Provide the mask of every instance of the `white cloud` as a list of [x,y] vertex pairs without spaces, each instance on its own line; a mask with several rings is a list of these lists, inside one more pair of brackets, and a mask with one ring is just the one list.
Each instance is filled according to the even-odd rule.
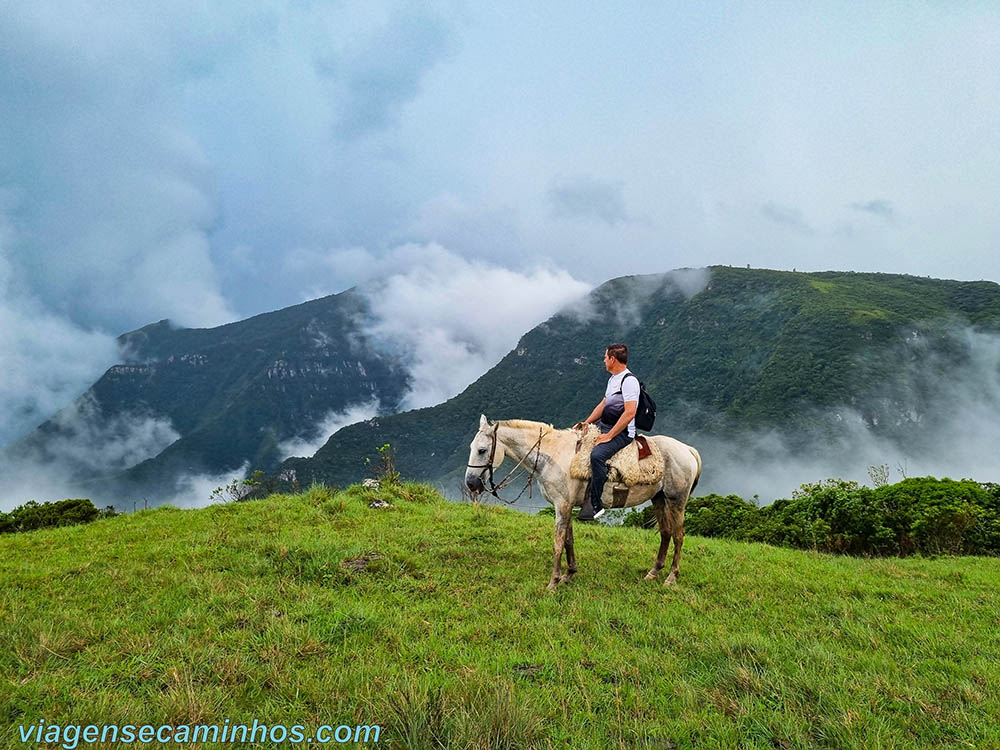
[[345,426],[370,419],[379,413],[379,403],[377,398],[364,403],[357,404],[340,411],[331,411],[319,420],[308,433],[280,444],[278,449],[283,457],[311,457],[326,443],[330,436]]
[[395,249],[380,261],[384,269],[393,271],[382,280],[364,287],[377,320],[370,333],[409,356],[413,386],[405,401],[405,408],[417,408],[442,402],[456,395],[513,349],[521,335],[557,312],[561,307],[587,293],[590,287],[565,271],[543,265],[517,271],[480,261],[470,261],[437,245],[406,245]]
[[23,287],[8,259],[8,249],[14,235],[12,224],[5,218],[0,192],[0,368],[0,447],[24,434],[74,398],[115,361],[117,350],[115,339],[102,331],[86,329],[48,311],[35,299],[22,293]]
[[[52,419],[53,429],[42,446],[17,446],[15,452],[6,456],[0,455],[0,475],[4,476],[0,488],[0,509],[8,510],[30,500],[44,501],[76,497],[87,490],[81,488],[79,480],[119,472],[159,453],[180,437],[167,418],[144,412],[118,413],[111,417],[102,416],[100,407],[92,397],[84,397]],[[91,498],[104,505],[112,501],[107,498]]]
[[213,493],[216,489],[228,487],[234,480],[238,481],[246,478],[250,467],[250,463],[245,463],[238,468],[213,474],[194,474],[185,476],[178,481],[176,490],[165,504],[180,508],[202,508],[217,502],[223,502],[227,499],[223,497],[212,498]]
[[[705,463],[704,480],[695,493],[738,494],[748,499],[757,493],[763,503],[787,496],[802,483],[840,477],[870,484],[867,467],[888,464],[893,482],[902,478],[901,468],[909,476],[934,476],[1000,482],[1000,456],[995,447],[1000,444],[1000,335],[963,327],[946,334],[953,353],[948,355],[916,351],[919,356],[907,359],[906,348],[922,350],[923,341],[911,338],[901,349],[880,353],[899,364],[889,387],[875,397],[880,404],[876,413],[862,415],[846,404],[811,416],[814,427],[827,430],[832,439],[820,443],[797,432],[765,430],[737,433],[729,437],[702,441],[698,447]],[[900,448],[899,435],[891,436],[897,426],[904,430],[908,448]],[[871,425],[873,418],[881,422],[874,430]]]
[[551,185],[547,195],[552,216],[559,219],[583,219],[600,221],[612,226],[629,220],[623,195],[624,183],[599,180],[589,176],[580,176],[570,179],[564,179]]
[[300,248],[291,256],[292,270],[309,275],[313,283],[307,287],[307,298],[333,292],[341,282],[356,285],[369,301],[374,319],[367,332],[392,352],[402,354],[409,365],[413,385],[402,407],[415,408],[439,403],[457,394],[496,363],[513,348],[520,336],[570,303],[577,303],[592,288],[563,269],[540,263],[515,270],[486,261],[465,258],[435,243],[408,243],[381,254],[357,246],[328,251]]

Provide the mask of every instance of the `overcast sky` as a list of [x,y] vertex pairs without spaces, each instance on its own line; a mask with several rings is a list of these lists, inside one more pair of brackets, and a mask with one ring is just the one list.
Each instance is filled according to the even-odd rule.
[[[245,3],[0,0],[0,445],[78,395],[116,359],[113,336],[165,317],[188,326],[210,326],[344,289],[377,275],[433,286],[426,269],[459,268],[473,295],[477,272],[501,279],[499,289],[538,288],[550,296],[535,317],[551,315],[551,300],[568,298],[612,276],[718,264],[897,272],[956,279],[1000,279],[1000,6],[996,2],[342,3],[297,0]],[[453,294],[455,315],[434,311],[434,324],[461,318],[462,294]]]

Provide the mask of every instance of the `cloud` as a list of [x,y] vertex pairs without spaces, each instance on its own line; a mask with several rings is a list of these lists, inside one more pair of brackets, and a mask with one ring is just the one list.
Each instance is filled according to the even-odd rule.
[[798,209],[778,204],[772,202],[768,202],[761,206],[761,214],[770,221],[776,224],[793,228],[802,232],[811,234],[813,230],[804,220],[802,212]]
[[446,56],[451,46],[452,39],[448,25],[440,17],[427,13],[407,12],[390,18],[386,24],[366,37],[358,47],[347,52],[342,63],[330,62],[320,66],[320,70],[342,77],[343,94],[338,99],[337,133],[348,138],[356,138],[369,132],[383,129],[394,122],[402,106],[417,94],[420,82],[425,73]]
[[562,308],[559,312],[584,324],[588,323],[600,315],[612,315],[624,332],[628,329],[643,325],[646,308],[652,299],[679,293],[687,300],[706,288],[711,280],[711,270],[707,268],[679,269],[663,274],[650,274],[631,277],[625,286],[619,287],[622,291],[610,311],[603,307],[591,296],[573,300]]
[[707,268],[686,268],[674,270],[666,275],[670,283],[682,293],[685,299],[689,299],[707,288],[711,280],[711,270]]
[[629,220],[623,195],[624,183],[604,181],[586,176],[580,176],[552,184],[547,193],[551,216],[558,219],[585,219],[602,222],[612,226]]
[[0,190],[0,361],[3,371],[0,383],[0,447],[18,438],[70,401],[116,360],[117,348],[114,338],[100,330],[86,329],[45,309],[37,299],[25,293],[23,284],[8,258],[8,250],[14,236],[13,225],[5,218]]
[[103,475],[122,471],[158,454],[181,437],[168,418],[139,410],[115,414],[109,417],[103,415],[100,405],[89,393],[51,419],[51,428],[46,436],[44,462],[48,470],[66,470],[75,475],[79,469],[94,475]]
[[[87,395],[53,418],[43,446],[18,444],[7,454],[0,453],[0,474],[4,478],[0,488],[0,509],[8,510],[30,500],[54,500],[80,496],[88,491],[81,480],[119,472],[159,453],[180,437],[168,418],[141,411],[134,411],[106,417],[95,399]],[[99,504],[117,503],[121,498],[91,497]]]
[[491,368],[515,346],[519,337],[573,301],[584,297],[591,287],[565,271],[541,262],[516,270],[493,263],[466,258],[438,244],[405,243],[381,254],[358,246],[327,251],[299,248],[290,259],[291,272],[308,274],[312,283],[305,287],[305,299],[333,292],[339,284],[355,285],[369,300],[372,316],[366,332],[378,345],[405,359],[412,379],[411,391],[403,401],[403,408],[417,408],[439,403],[455,395]]
[[697,446],[705,463],[703,480],[697,493],[739,494],[747,499],[757,494],[763,503],[787,496],[801,484],[839,477],[869,483],[868,467],[888,464],[894,482],[906,476],[933,476],[1000,482],[1000,459],[994,447],[1000,443],[1000,335],[961,326],[942,333],[937,346],[929,348],[924,337],[911,335],[903,344],[880,354],[897,367],[893,379],[866,399],[876,405],[862,413],[848,403],[811,415],[812,435],[776,429],[735,432],[730,436],[701,439]]
[[324,416],[305,434],[282,443],[277,447],[283,458],[292,457],[311,457],[322,447],[333,434],[345,426],[373,418],[379,413],[380,405],[377,398],[364,403],[357,404],[340,411],[331,411]]
[[493,264],[465,259],[441,246],[408,244],[397,248],[379,259],[372,257],[369,267],[375,277],[361,288],[369,300],[375,321],[368,333],[396,352],[401,352],[409,363],[413,387],[404,401],[404,408],[417,408],[439,403],[459,393],[496,363],[515,346],[521,335],[559,310],[567,303],[586,294],[591,287],[562,270],[546,266],[535,266],[516,271]]
[[195,474],[184,476],[177,481],[177,487],[166,504],[180,508],[203,508],[218,502],[224,502],[225,498],[213,499],[212,494],[216,489],[227,487],[232,481],[246,478],[250,467],[250,463],[245,463],[240,467],[215,474]]
[[157,28],[157,20],[176,27],[181,19],[168,13],[120,13],[117,24],[108,24],[86,5],[68,3],[56,19],[42,5],[22,6],[0,21],[0,39],[17,41],[0,54],[0,96],[7,102],[9,145],[0,161],[0,173],[20,198],[12,213],[22,230],[7,255],[37,299],[77,324],[115,329],[124,322],[139,324],[168,316],[187,324],[219,324],[235,317],[218,291],[208,237],[218,213],[210,163],[200,144],[176,117],[169,113],[170,78],[161,77],[173,49],[168,31]]
[[871,214],[887,221],[891,221],[895,219],[895,210],[893,204],[889,201],[880,199],[863,202],[857,202],[850,204],[853,209]]

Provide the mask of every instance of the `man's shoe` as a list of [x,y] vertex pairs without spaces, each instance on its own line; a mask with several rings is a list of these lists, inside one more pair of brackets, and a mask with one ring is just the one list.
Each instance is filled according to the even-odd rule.
[[601,509],[596,511],[593,517],[595,520],[599,518],[605,514],[606,509],[602,507]]

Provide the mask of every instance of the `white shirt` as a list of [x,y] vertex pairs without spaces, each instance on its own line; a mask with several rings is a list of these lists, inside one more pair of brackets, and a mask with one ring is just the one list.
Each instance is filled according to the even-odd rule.
[[[606,388],[605,401],[605,409],[611,408],[613,412],[619,415],[624,412],[624,403],[629,402],[638,403],[640,391],[639,380],[626,368],[624,371],[610,377]],[[629,423],[627,429],[628,436],[634,438],[636,433],[634,417]]]

